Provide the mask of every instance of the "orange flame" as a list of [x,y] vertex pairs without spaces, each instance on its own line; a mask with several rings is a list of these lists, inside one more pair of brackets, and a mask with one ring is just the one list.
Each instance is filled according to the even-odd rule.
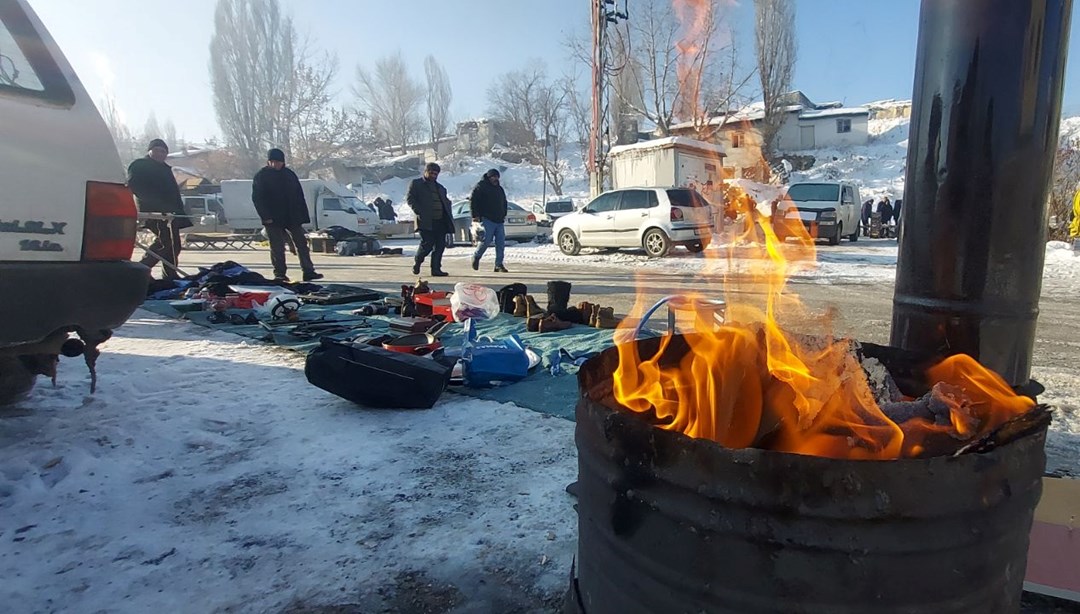
[[[723,213],[734,221],[725,258],[714,258],[707,272],[721,274],[727,307],[725,323],[717,328],[705,313],[693,313],[696,332],[681,337],[665,336],[656,355],[641,357],[637,343],[616,343],[620,363],[614,374],[613,395],[620,404],[635,412],[654,413],[659,427],[714,441],[731,448],[751,447],[834,458],[859,459],[896,459],[948,454],[1034,407],[1034,400],[1015,394],[1002,378],[966,355],[953,356],[930,368],[926,376],[935,389],[925,401],[927,410],[895,421],[879,405],[849,340],[833,338],[828,320],[815,323],[816,336],[796,336],[780,326],[781,321],[800,323],[798,297],[786,291],[787,279],[800,267],[817,262],[814,239],[802,220],[784,215],[763,215],[748,194],[730,185]],[[688,38],[679,45],[680,52],[693,53],[694,39],[711,10],[706,0],[674,0]],[[638,299],[616,339],[625,339],[649,306],[646,283],[639,283]],[[685,305],[699,305],[713,297],[695,295]],[[691,70],[679,73],[682,79],[697,78]]]

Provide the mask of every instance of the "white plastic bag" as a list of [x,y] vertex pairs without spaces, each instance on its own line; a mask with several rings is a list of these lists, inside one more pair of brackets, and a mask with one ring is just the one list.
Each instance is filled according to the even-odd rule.
[[454,291],[450,298],[451,310],[455,321],[462,322],[469,318],[478,319],[490,319],[500,314],[500,305],[495,291],[485,286],[478,284],[460,282],[455,284]]

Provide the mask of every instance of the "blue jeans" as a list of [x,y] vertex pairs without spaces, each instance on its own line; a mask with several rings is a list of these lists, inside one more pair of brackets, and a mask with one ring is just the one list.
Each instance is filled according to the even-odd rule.
[[505,239],[505,231],[504,224],[492,221],[486,218],[481,218],[481,223],[484,230],[484,235],[481,241],[479,241],[473,257],[474,261],[479,261],[493,240],[494,240],[496,253],[495,267],[499,267],[503,266],[503,262]]

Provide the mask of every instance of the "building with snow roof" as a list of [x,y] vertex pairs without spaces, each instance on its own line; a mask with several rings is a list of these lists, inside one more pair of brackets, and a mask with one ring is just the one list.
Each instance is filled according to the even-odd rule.
[[[814,103],[802,91],[794,91],[785,95],[785,112],[787,116],[777,135],[776,150],[781,153],[811,153],[817,149],[836,148],[867,145],[869,139],[868,123],[871,110],[866,107],[845,107],[841,102]],[[704,126],[695,125],[692,121],[671,126],[671,134],[706,140],[721,146],[727,155],[723,171],[725,179],[740,178],[764,180],[769,172],[762,159],[760,125],[764,117],[764,103],[757,102],[729,114],[713,118]]]

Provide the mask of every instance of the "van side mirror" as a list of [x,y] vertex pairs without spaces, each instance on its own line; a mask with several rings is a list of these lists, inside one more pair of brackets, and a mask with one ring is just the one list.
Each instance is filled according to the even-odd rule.
[[581,209],[582,212],[588,214],[595,214],[596,212],[588,207],[585,207]]

